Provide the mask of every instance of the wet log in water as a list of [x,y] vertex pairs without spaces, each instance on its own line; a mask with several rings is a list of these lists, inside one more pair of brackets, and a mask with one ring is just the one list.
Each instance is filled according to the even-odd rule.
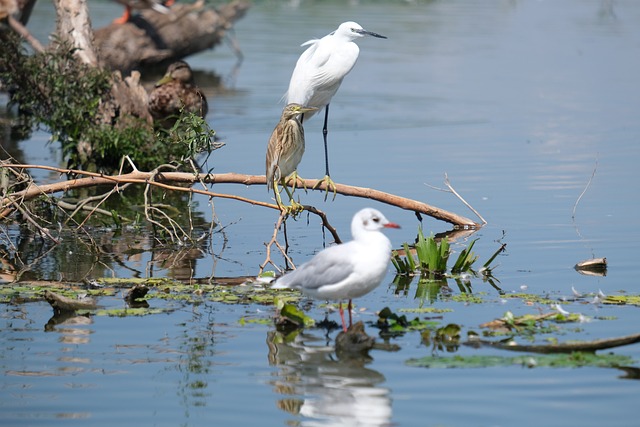
[[235,21],[243,17],[249,7],[249,2],[245,0],[235,0],[216,9],[203,5],[203,1],[193,4],[175,4],[166,15],[150,9],[142,11],[125,24],[113,24],[95,31],[94,44],[99,53],[100,65],[114,70],[127,71],[141,67],[168,63],[211,48],[221,43]]
[[44,294],[45,299],[54,309],[55,313],[66,312],[72,312],[78,310],[89,310],[97,308],[96,302],[91,299],[86,299],[80,300],[71,298],[46,290]]

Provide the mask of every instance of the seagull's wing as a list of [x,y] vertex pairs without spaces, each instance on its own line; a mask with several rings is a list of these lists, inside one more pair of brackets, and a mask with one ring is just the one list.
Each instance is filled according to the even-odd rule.
[[354,266],[347,255],[349,251],[348,244],[344,244],[328,248],[319,253],[306,263],[302,265],[295,270],[283,276],[277,280],[273,288],[287,288],[315,290],[323,286],[335,284],[339,283],[347,279],[354,272]]

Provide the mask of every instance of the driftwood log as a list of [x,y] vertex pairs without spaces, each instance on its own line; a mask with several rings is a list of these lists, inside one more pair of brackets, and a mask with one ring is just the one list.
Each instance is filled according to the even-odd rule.
[[203,0],[193,4],[176,4],[170,8],[170,13],[164,14],[150,9],[142,11],[125,24],[113,24],[95,31],[94,44],[98,53],[100,65],[107,68],[124,72],[149,66],[168,63],[211,48],[221,43],[235,21],[243,17],[249,7],[249,2],[245,0],[235,0],[221,6],[217,10],[203,6]]
[[97,308],[96,302],[91,299],[86,299],[80,300],[71,298],[46,290],[44,293],[44,298],[53,308],[56,313],[80,310],[91,310]]

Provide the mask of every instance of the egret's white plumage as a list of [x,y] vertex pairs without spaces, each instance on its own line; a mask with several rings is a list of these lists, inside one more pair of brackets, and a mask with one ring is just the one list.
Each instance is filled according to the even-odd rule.
[[[326,141],[328,106],[346,75],[351,71],[359,56],[359,46],[353,41],[367,35],[379,38],[386,38],[386,37],[363,29],[359,24],[350,21],[342,23],[335,31],[320,39],[309,40],[301,46],[309,46],[301,55],[292,74],[286,97],[286,104],[295,103],[319,109],[325,107],[325,121],[323,130],[325,147],[326,174],[329,175]],[[312,111],[304,114],[303,118],[309,119],[317,111]]]
[[[356,213],[352,219],[351,228],[353,239],[349,242],[326,248],[314,256],[311,260],[276,280],[272,288],[279,289],[288,288],[301,290],[304,294],[315,299],[326,300],[349,300],[349,309],[351,309],[351,299],[365,295],[380,285],[386,274],[391,255],[392,246],[388,238],[380,231],[384,228],[400,228],[397,224],[388,221],[382,213],[372,208],[365,208]],[[343,323],[343,327],[346,331],[341,303],[340,312]]]

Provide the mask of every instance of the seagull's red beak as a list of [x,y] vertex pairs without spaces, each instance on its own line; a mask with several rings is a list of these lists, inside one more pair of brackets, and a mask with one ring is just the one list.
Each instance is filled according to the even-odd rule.
[[391,222],[388,223],[383,226],[386,228],[395,228],[397,229],[402,228],[398,224]]

